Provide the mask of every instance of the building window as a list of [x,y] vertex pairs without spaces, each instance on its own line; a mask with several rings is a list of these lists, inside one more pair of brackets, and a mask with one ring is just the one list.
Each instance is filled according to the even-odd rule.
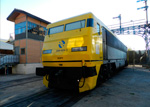
[[41,26],[34,23],[28,21],[28,32],[30,32],[30,33],[39,35],[44,36],[46,31],[46,27]]
[[21,55],[24,55],[25,53],[25,48],[21,48]]
[[26,30],[26,22],[20,22],[22,23],[15,24],[15,32],[16,36],[18,34],[24,33]]
[[[28,21],[28,32],[35,34],[44,36],[46,31],[46,27],[41,26],[34,23]],[[27,32],[26,31],[26,21],[24,22],[20,22],[22,23],[15,24],[15,34],[17,35],[23,33]]]
[[18,46],[14,48],[15,52],[15,55],[19,55],[19,46]]

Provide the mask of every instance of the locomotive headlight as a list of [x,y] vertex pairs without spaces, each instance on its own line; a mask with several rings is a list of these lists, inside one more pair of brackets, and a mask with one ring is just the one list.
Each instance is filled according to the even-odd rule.
[[43,54],[48,54],[52,53],[52,50],[43,50]]
[[72,52],[83,51],[87,51],[87,46],[83,46],[85,47],[76,47],[72,48],[71,52],[72,50]]

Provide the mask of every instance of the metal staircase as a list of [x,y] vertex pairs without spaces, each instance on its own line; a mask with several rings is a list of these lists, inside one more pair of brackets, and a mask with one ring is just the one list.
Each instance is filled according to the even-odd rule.
[[7,66],[12,66],[18,64],[19,62],[19,55],[1,55],[0,58],[0,69],[4,68],[5,66],[9,67]]

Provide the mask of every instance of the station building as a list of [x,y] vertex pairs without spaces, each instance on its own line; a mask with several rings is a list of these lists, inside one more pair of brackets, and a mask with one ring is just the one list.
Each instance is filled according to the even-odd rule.
[[36,67],[40,67],[43,65],[39,62],[41,62],[42,49],[43,45],[44,37],[46,30],[46,26],[51,23],[50,22],[36,16],[22,10],[16,9],[14,9],[11,14],[7,17],[7,20],[11,21],[15,23],[15,34],[14,49],[14,53],[15,55],[19,55],[19,64],[18,64],[12,68],[12,73],[17,74],[24,74],[35,73],[35,69]]

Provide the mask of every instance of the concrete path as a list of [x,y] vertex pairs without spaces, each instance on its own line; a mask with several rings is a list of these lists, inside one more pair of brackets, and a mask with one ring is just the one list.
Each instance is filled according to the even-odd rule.
[[150,107],[150,70],[139,67],[134,67],[134,70],[131,65],[129,67],[123,70],[117,75],[112,78],[99,87],[93,90],[89,95],[85,97],[74,105],[73,107]]
[[7,75],[0,75],[0,82],[4,82],[9,81],[20,79],[32,77],[35,77],[37,75],[35,74],[21,74],[23,75],[17,74],[9,74]]

